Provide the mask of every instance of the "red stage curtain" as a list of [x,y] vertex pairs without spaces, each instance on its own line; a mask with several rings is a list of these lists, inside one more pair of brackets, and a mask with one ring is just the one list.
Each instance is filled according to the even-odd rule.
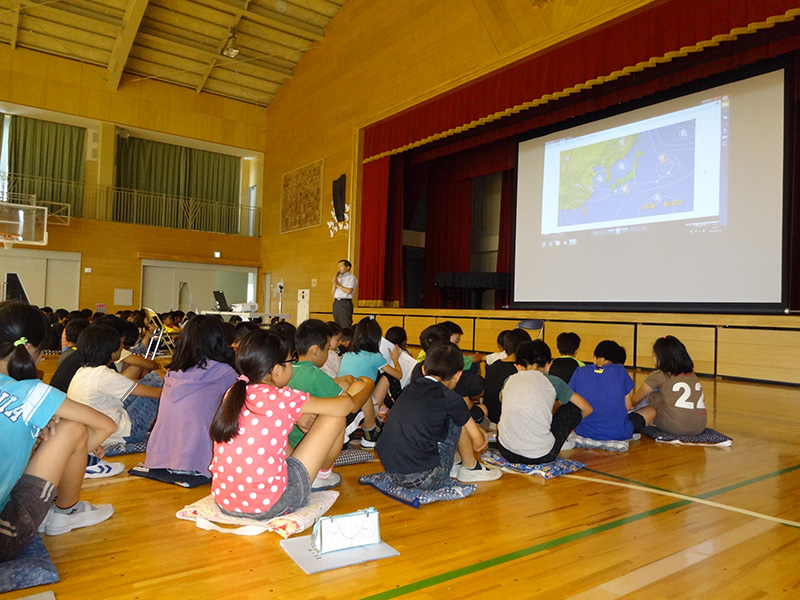
[[[511,273],[512,267],[514,215],[516,192],[516,169],[503,171],[502,179],[498,250],[496,271],[500,273]],[[495,295],[495,308],[501,308],[501,301],[500,294]]]
[[403,276],[403,241],[402,237],[404,218],[404,204],[405,157],[401,155],[394,155],[391,160],[389,178],[389,204],[387,213],[386,236],[386,253],[385,260],[387,267],[385,275],[385,288],[382,299],[400,303],[399,306],[403,306],[404,295]]
[[[670,0],[646,9],[582,37],[537,55],[521,63],[499,71],[475,83],[468,84],[435,100],[376,124],[365,131],[365,157],[370,157],[426,138],[430,136],[495,113],[619,70],[720,35],[728,34],[732,29],[765,20],[768,16],[781,15],[798,4],[790,0],[707,0],[703,2],[692,0]],[[762,31],[754,35],[763,39],[771,33]],[[722,46],[739,43],[722,42]]]
[[385,252],[387,238],[386,231],[388,210],[390,157],[364,164],[362,174],[362,193],[360,217],[361,234],[360,259],[357,268],[359,279],[358,299],[366,301],[384,300]]

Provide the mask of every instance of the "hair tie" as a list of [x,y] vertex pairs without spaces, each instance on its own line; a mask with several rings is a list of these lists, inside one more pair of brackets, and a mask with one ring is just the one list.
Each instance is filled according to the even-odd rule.
[[246,375],[242,374],[243,375],[239,375],[237,379],[246,383],[246,384],[249,383],[250,380],[249,379]]
[[14,342],[14,346],[16,347],[22,345],[29,343],[28,342],[27,338],[23,337],[21,337],[16,341]]

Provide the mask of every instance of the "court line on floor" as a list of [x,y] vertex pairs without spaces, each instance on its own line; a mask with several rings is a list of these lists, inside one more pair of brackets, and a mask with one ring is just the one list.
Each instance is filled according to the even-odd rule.
[[732,506],[710,501],[700,497],[686,495],[664,490],[658,489],[651,486],[645,486],[616,481],[607,480],[571,474],[568,474],[563,477],[590,482],[593,482],[655,494],[705,505],[742,514],[749,516],[774,522],[793,527],[800,528],[800,522],[783,519]]
[[[693,502],[687,499],[674,502],[658,508],[649,510],[577,532],[508,553],[477,563],[391,589],[364,598],[361,600],[383,600],[398,597],[488,569],[578,540],[688,505]],[[701,494],[697,497],[708,498],[788,473],[800,469],[799,464]]]
[[725,550],[746,542],[776,527],[776,525],[762,521],[751,521],[744,525],[709,539],[696,545],[639,568],[570,597],[568,600],[613,600],[634,592],[714,556]]

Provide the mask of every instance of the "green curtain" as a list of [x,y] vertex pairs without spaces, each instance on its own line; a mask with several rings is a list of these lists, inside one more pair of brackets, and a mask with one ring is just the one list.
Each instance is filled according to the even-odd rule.
[[79,127],[13,115],[10,119],[8,159],[10,176],[9,191],[36,195],[38,201],[64,202],[71,204],[73,216],[80,216],[82,211],[86,129]]
[[[137,138],[130,137],[117,139],[116,170],[116,187],[149,194],[137,197],[125,192],[118,193],[115,205],[115,220],[164,226],[230,233],[238,233],[239,222],[240,158]],[[171,199],[158,199],[159,194],[182,198],[178,205]],[[199,204],[193,200],[206,201]]]

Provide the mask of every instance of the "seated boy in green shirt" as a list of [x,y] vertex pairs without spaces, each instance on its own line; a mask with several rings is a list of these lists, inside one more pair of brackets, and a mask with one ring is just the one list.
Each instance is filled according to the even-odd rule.
[[[309,319],[298,326],[295,336],[295,344],[298,355],[298,361],[294,366],[292,376],[288,386],[320,398],[338,397],[343,394],[351,396],[360,406],[371,399],[374,383],[371,379],[364,377],[356,379],[350,375],[334,379],[320,369],[327,361],[330,345],[331,331],[325,323],[316,319]],[[341,476],[331,471],[340,449],[334,448],[323,464],[322,468],[312,482],[312,491],[318,491],[335,487],[341,482]],[[294,426],[288,437],[289,444],[292,449],[297,446],[317,416],[304,413]]]

